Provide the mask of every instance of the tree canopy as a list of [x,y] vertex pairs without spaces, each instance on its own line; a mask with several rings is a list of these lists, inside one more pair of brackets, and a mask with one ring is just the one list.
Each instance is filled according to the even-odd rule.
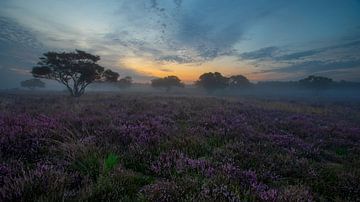
[[119,73],[111,71],[113,70],[108,69],[104,71],[103,76],[105,81],[112,82],[117,82],[120,75],[119,74]]
[[160,78],[159,78],[151,80],[151,86],[155,87],[156,88],[165,88],[167,92],[168,91],[169,91],[174,87],[184,87],[184,85],[181,81],[177,76],[166,76],[168,77]]
[[25,80],[20,83],[22,87],[28,88],[32,90],[36,88],[43,88],[45,87],[45,83],[39,79],[28,79],[30,80]]
[[127,77],[121,78],[118,82],[118,86],[121,88],[127,88],[131,86],[132,84],[132,78],[129,76],[125,76]]
[[231,76],[228,81],[229,83],[229,87],[237,88],[240,87],[246,87],[252,84],[250,82],[245,76],[241,75],[233,75],[235,76]]
[[76,97],[80,96],[85,92],[85,88],[91,83],[97,80],[106,79],[113,81],[117,73],[114,73],[110,70],[106,70],[104,75],[105,68],[97,64],[101,57],[94,55],[90,54],[80,50],[76,50],[75,52],[50,52],[44,53],[37,65],[32,69],[32,73],[34,77],[55,80],[62,84],[66,86],[71,95]]
[[319,76],[318,76],[311,75],[306,78],[299,80],[300,85],[305,86],[303,87],[311,88],[315,90],[319,90],[328,88],[333,82],[334,81],[330,78]]
[[217,72],[211,73],[213,72],[207,72],[209,73],[205,73],[200,76],[199,79],[195,84],[202,87],[208,91],[208,92],[212,92],[219,89],[223,89],[227,87],[228,85],[228,78],[221,75],[221,73]]

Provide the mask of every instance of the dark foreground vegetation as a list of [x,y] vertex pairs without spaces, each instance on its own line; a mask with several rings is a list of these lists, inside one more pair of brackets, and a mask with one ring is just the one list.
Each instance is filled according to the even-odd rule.
[[357,201],[360,197],[360,106],[355,104],[349,105],[332,104],[314,105],[303,103],[242,99],[221,99],[210,97],[173,97],[99,94],[89,94],[79,98],[74,98],[57,95],[0,95],[0,201],[160,201],[325,201]]

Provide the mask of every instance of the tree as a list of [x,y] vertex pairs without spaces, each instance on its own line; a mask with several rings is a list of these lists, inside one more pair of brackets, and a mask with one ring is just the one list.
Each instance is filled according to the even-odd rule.
[[312,89],[318,92],[320,90],[324,90],[328,88],[333,84],[333,80],[330,78],[319,76],[318,76],[311,75],[306,78],[299,80],[299,84],[304,87]]
[[221,75],[221,73],[217,72],[211,73],[213,72],[208,72],[210,73],[205,73],[200,76],[199,79],[195,84],[202,87],[208,91],[210,93],[211,93],[216,90],[226,88],[228,85],[228,78]]
[[45,87],[45,83],[39,79],[30,79],[28,80],[22,81],[21,84],[22,87],[28,88],[32,90],[36,88],[43,88]]
[[104,80],[110,82],[117,82],[120,75],[116,72],[111,71],[113,70],[108,69],[104,71],[103,74]]
[[245,76],[241,75],[235,75],[230,77],[228,83],[229,81],[229,86],[234,88],[245,87],[252,85],[251,84],[250,82]]
[[131,86],[132,84],[132,78],[129,76],[127,76],[123,78],[118,81],[118,84],[120,88],[127,88]]
[[168,93],[173,87],[184,87],[184,85],[181,81],[177,76],[166,76],[168,77],[160,78],[159,78],[151,80],[151,86],[152,86],[156,88],[165,88]]
[[[64,85],[65,85],[68,90],[72,96],[77,97],[81,96],[85,92],[85,88],[90,84],[95,81],[100,80],[103,78],[107,79],[110,77],[104,77],[104,67],[97,64],[101,57],[94,55],[78,50],[74,51],[76,52],[48,52],[43,54],[43,57],[39,57],[40,61],[32,70],[33,77],[55,80]],[[109,71],[106,75],[111,75]]]

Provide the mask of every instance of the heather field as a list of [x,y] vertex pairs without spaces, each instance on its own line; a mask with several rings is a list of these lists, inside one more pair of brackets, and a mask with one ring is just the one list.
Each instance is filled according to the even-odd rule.
[[35,95],[4,94],[0,94],[0,201],[360,201],[360,105],[356,103],[331,103],[315,104],[310,102],[269,100],[250,98],[230,98],[119,94],[104,93],[100,94],[91,93],[79,98],[73,98],[55,93]]

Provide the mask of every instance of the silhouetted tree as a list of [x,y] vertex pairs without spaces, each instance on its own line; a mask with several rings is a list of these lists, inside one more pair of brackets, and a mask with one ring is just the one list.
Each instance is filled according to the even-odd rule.
[[235,76],[231,76],[228,81],[229,83],[229,87],[236,88],[247,87],[251,85],[250,81],[244,76],[242,75],[233,75]]
[[318,76],[311,75],[306,78],[299,80],[299,83],[300,85],[318,92],[318,91],[327,89],[328,88],[333,84],[333,80],[330,78],[319,76]]
[[105,81],[110,82],[117,82],[120,75],[116,72],[113,71],[109,69],[105,70],[103,73],[103,77]]
[[34,77],[49,79],[58,81],[60,83],[66,86],[66,87],[72,96],[76,97],[81,96],[85,92],[85,88],[91,83],[95,81],[100,80],[104,77],[103,73],[105,68],[97,64],[101,57],[94,55],[78,50],[74,51],[76,52],[52,52],[44,53],[37,65],[32,69],[32,73]]
[[122,78],[117,82],[119,87],[122,88],[127,88],[131,86],[132,84],[132,78],[129,76],[125,76],[127,77]]
[[39,79],[30,79],[28,80],[22,81],[21,84],[22,87],[28,88],[32,90],[36,88],[43,88],[45,87],[45,83]]
[[205,73],[200,76],[198,81],[195,82],[195,84],[202,87],[208,91],[210,93],[211,93],[216,90],[226,88],[228,85],[228,78],[221,75],[221,73],[217,72],[211,73],[213,72],[208,72],[210,73]]
[[168,77],[160,78],[159,78],[151,80],[151,86],[157,88],[165,88],[168,93],[173,87],[184,87],[184,85],[181,81],[177,76],[166,76]]

